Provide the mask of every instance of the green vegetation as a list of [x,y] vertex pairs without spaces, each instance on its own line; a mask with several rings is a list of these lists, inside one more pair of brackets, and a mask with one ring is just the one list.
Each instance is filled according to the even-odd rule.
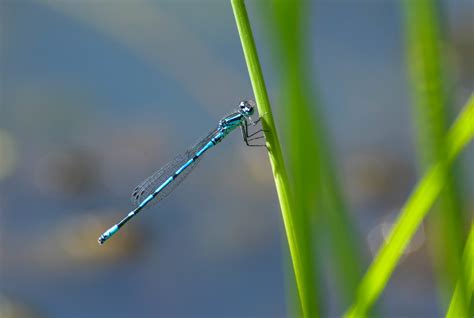
[[403,252],[413,237],[419,226],[439,195],[445,185],[445,172],[451,162],[458,156],[461,151],[474,137],[474,94],[463,111],[450,130],[446,139],[446,160],[437,163],[429,168],[424,176],[420,181],[402,209],[400,214],[387,239],[379,251],[364,277],[359,287],[356,301],[345,315],[348,317],[363,317],[378,298],[385,287]]
[[[447,317],[449,318],[464,317],[468,317],[473,314],[470,313],[468,304],[470,303],[473,295],[474,287],[474,222],[471,226],[469,237],[464,251],[463,264],[463,268],[464,272],[460,279],[459,279],[448,310]],[[463,288],[462,286],[466,286],[468,288]]]
[[[443,161],[446,154],[444,142],[448,121],[448,98],[444,86],[444,63],[441,42],[441,33],[438,18],[437,3],[433,0],[420,0],[414,1],[404,0],[404,5],[408,66],[410,71],[413,97],[415,131],[417,132],[417,152],[422,173],[426,172],[428,167],[437,162]],[[455,167],[443,165],[440,167],[446,167],[447,171],[442,171],[444,187],[440,195],[439,203],[428,223],[430,231],[431,248],[434,259],[434,263],[440,287],[442,303],[446,303],[447,297],[451,294],[457,279],[462,273],[461,268],[462,249],[464,237],[464,218],[459,188],[455,178]],[[466,289],[461,279],[460,289]]]
[[[290,181],[294,190],[296,206],[294,212],[299,223],[299,231],[303,232],[305,244],[304,249],[308,264],[313,264],[314,250],[318,256],[325,252],[321,245],[322,234],[330,237],[329,256],[335,266],[335,279],[339,284],[344,303],[348,305],[353,299],[355,290],[362,273],[356,234],[347,212],[346,205],[338,179],[328,135],[320,109],[320,102],[314,88],[318,86],[311,77],[312,70],[306,64],[311,53],[305,30],[309,28],[309,4],[304,1],[279,0],[260,6],[263,20],[268,21],[276,58],[274,70],[279,71],[281,96],[277,96],[288,124],[282,132],[288,148]],[[312,267],[314,280],[321,276],[316,263]],[[317,297],[317,290],[312,293]]]
[[435,259],[448,273],[439,287],[449,291],[449,281],[457,283],[448,313],[450,317],[469,312],[470,289],[472,285],[472,233],[462,260],[463,228],[464,222],[461,210],[461,201],[458,197],[459,190],[452,173],[455,159],[474,137],[474,94],[448,132],[447,99],[443,90],[442,53],[439,42],[439,25],[433,0],[405,1],[407,45],[415,99],[415,114],[420,162],[423,168],[422,177],[403,207],[389,234],[363,278],[357,238],[347,212],[346,205],[335,171],[338,171],[332,158],[329,139],[320,112],[317,94],[308,69],[308,49],[304,33],[308,20],[306,15],[308,3],[280,0],[260,6],[266,25],[274,34],[270,34],[279,63],[281,87],[286,87],[280,99],[285,117],[285,128],[282,132],[286,143],[287,167],[278,137],[245,5],[243,0],[231,0],[249,73],[266,137],[268,149],[289,246],[301,310],[304,317],[324,316],[324,312],[320,278],[322,274],[314,257],[322,253],[321,236],[326,233],[330,239],[331,261],[335,269],[335,280],[339,282],[341,303],[348,306],[346,317],[363,317],[368,315],[384,290],[404,251],[439,196],[442,213],[434,218],[435,229],[444,241],[440,252],[446,253],[448,260]]
[[301,302],[303,313],[306,317],[311,317],[315,315],[314,306],[315,300],[312,293],[315,288],[311,279],[312,268],[307,265],[302,248],[305,245],[304,238],[298,230],[295,214],[293,213],[295,204],[292,196],[290,192],[290,187],[280,144],[277,134],[263,77],[255,46],[251,29],[246,10],[243,0],[232,0],[232,4],[237,25],[241,40],[246,61],[260,116],[261,116],[263,129],[268,130],[265,134],[267,145],[269,152],[269,157],[273,172],[288,241],[299,294]]

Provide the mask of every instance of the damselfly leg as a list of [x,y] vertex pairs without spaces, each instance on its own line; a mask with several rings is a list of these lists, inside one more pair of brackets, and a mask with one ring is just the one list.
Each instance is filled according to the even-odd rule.
[[[253,144],[248,142],[264,138],[263,134],[262,136],[252,137],[259,133],[264,132],[268,132],[267,130],[261,129],[258,130],[252,133],[249,133],[249,126],[253,126],[254,126],[260,122],[261,118],[258,118],[255,122],[251,121],[244,120],[241,125],[241,130],[243,139],[247,146],[254,147],[267,147],[266,144]],[[250,121],[250,125],[249,124]]]

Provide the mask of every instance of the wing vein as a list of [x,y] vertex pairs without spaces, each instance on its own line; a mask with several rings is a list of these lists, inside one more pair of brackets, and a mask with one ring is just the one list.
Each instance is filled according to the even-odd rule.
[[[172,175],[180,168],[211,140],[218,131],[217,128],[209,132],[206,136],[202,138],[193,146],[183,153],[178,155],[172,160],[143,181],[133,190],[131,198],[133,204],[136,207],[146,198],[151,194]],[[145,206],[149,207],[152,206],[166,197],[190,174],[197,165],[201,158],[200,156],[190,164],[169,184],[160,191],[150,203]]]

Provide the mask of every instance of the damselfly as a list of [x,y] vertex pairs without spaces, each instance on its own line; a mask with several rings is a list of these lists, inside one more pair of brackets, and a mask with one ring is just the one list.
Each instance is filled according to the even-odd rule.
[[203,154],[208,150],[220,142],[232,131],[240,127],[243,139],[247,146],[266,146],[248,143],[251,141],[262,138],[264,136],[254,137],[255,135],[264,130],[259,130],[249,135],[249,126],[255,126],[260,120],[260,118],[254,122],[251,117],[254,113],[255,102],[249,100],[240,102],[238,110],[220,120],[217,127],[195,145],[182,154],[179,155],[136,187],[132,194],[132,199],[135,204],[135,208],[124,218],[118,223],[106,231],[99,237],[98,241],[101,245],[112,236],[126,223],[143,209],[152,203],[160,201],[171,193],[189,174],[196,166]]

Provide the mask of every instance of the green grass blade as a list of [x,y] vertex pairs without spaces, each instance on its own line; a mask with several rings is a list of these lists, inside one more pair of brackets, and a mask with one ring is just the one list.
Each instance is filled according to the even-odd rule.
[[447,159],[432,166],[418,184],[403,208],[387,239],[383,244],[360,284],[355,302],[346,313],[345,317],[364,317],[381,294],[401,257],[403,252],[415,233],[417,229],[440,193],[444,185],[445,176],[443,174],[446,165],[453,161],[460,152],[474,137],[474,93],[448,133],[446,140],[446,149]]
[[[418,139],[416,148],[422,172],[432,164],[444,160],[445,154],[444,139],[447,129],[447,97],[444,90],[443,75],[443,60],[442,56],[440,24],[437,10],[438,2],[434,0],[404,0],[405,24],[408,54],[408,63],[411,75],[411,82],[413,90],[415,125]],[[447,296],[452,294],[456,280],[462,272],[461,270],[462,246],[464,238],[464,218],[459,188],[454,173],[457,167],[441,166],[448,169],[442,173],[445,177],[444,183],[445,185],[440,195],[439,203],[430,219],[429,226],[430,232],[437,234],[431,236],[432,246],[431,251],[435,259],[434,266],[440,288],[442,303],[447,302]]]
[[[323,302],[319,287],[322,286],[320,266],[315,257],[318,253],[317,249],[320,238],[320,232],[316,228],[320,221],[321,217],[315,217],[316,204],[321,204],[321,198],[318,191],[320,177],[316,162],[317,147],[314,129],[314,117],[311,111],[311,101],[306,92],[303,77],[308,78],[301,67],[307,60],[303,54],[304,31],[300,26],[308,19],[304,13],[304,5],[297,0],[291,3],[287,0],[282,0],[269,3],[260,2],[261,20],[266,22],[268,33],[274,45],[277,59],[275,70],[280,73],[281,83],[281,96],[277,97],[285,119],[285,128],[282,132],[283,138],[287,141],[288,169],[295,205],[293,211],[295,222],[302,244],[301,249],[302,261],[307,269],[306,279],[311,282],[307,294],[312,301],[311,308],[311,317],[321,316]],[[294,311],[291,316],[297,316],[299,311]]]
[[[311,45],[308,41],[309,19],[312,3],[300,0],[279,0],[269,3],[261,3],[260,8],[269,30],[278,56],[275,65],[275,70],[279,71],[281,80],[280,84],[282,95],[281,102],[287,123],[284,136],[288,146],[289,172],[296,203],[295,211],[301,224],[299,228],[306,233],[308,242],[314,241],[318,244],[319,232],[329,235],[331,262],[347,306],[353,299],[353,293],[362,274],[355,231],[349,218],[339,183],[337,179],[329,145],[327,131],[319,107],[318,97],[315,91],[316,84],[312,78],[310,66]],[[308,243],[305,253],[311,257],[315,244]],[[314,279],[318,279],[317,264],[311,265],[314,269]],[[319,230],[311,222],[315,217]],[[314,298],[320,298],[317,291],[314,291]],[[353,264],[349,268],[346,264]]]
[[[464,251],[463,263],[464,275],[459,280],[454,291],[448,311],[446,315],[447,318],[470,317],[474,316],[473,310],[469,311],[469,307],[474,291],[474,223],[472,223],[470,233]],[[462,287],[463,284],[469,287],[466,289]]]
[[269,132],[265,133],[267,145],[269,149],[269,157],[273,172],[277,192],[279,200],[294,270],[302,310],[304,317],[314,317],[314,301],[310,296],[309,291],[314,288],[311,281],[307,276],[313,269],[305,267],[304,257],[301,252],[301,248],[304,244],[301,239],[300,234],[295,226],[295,216],[293,212],[294,203],[292,201],[287,173],[285,167],[280,143],[278,138],[262,73],[245,5],[243,0],[231,0],[232,5],[250,77],[259,112],[261,115],[263,128]]

